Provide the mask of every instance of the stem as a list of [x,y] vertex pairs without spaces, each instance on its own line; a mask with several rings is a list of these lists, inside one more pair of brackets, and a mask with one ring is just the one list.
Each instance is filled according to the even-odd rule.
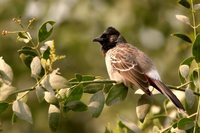
[[196,26],[195,13],[193,2],[193,0],[190,0],[191,6],[192,17],[193,25],[194,38],[196,38],[197,33],[196,30]]
[[99,83],[116,83],[116,81],[112,80],[97,80],[95,81],[88,81],[74,82],[70,82],[71,85],[82,84],[86,84]]
[[15,91],[11,94],[9,95],[12,95],[23,92],[27,91],[31,91],[34,90],[34,85],[33,87],[25,89],[17,90]]
[[[182,88],[190,83],[192,82],[190,81],[191,82],[186,82],[186,83],[176,87],[177,86],[172,86],[168,85],[169,88],[173,90],[176,90],[185,92],[185,89]],[[198,96],[200,96],[200,93],[195,91],[193,93]]]
[[[165,132],[169,129],[173,127],[174,124],[178,122],[177,120],[176,122],[175,122],[169,126],[160,131],[160,133],[164,133]],[[187,118],[191,118],[195,116],[197,116],[197,112],[195,113],[194,113],[188,116]]]

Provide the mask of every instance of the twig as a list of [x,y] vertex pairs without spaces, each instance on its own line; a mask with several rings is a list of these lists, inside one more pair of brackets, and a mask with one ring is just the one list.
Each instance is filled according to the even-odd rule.
[[[179,86],[174,86],[168,85],[169,88],[173,90],[176,90],[185,92],[185,88],[184,90],[183,87],[186,86],[192,82],[190,81],[191,82],[187,82]],[[199,93],[195,91],[193,91],[194,94],[198,96],[200,96],[200,93]]]
[[70,82],[71,85],[82,84],[87,84],[100,83],[116,83],[116,81],[112,80],[95,80],[93,81],[88,81],[74,82]]
[[[172,128],[174,124],[178,122],[177,120],[176,122],[175,122],[169,126],[160,131],[160,133],[164,133],[165,132],[171,128]],[[197,115],[197,111],[196,113],[194,113],[188,116],[187,118],[191,118]]]

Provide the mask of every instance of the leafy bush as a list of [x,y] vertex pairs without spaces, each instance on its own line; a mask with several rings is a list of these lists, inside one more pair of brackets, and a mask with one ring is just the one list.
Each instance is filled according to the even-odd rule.
[[[59,60],[65,58],[65,56],[56,54],[55,42],[51,40],[46,41],[53,31],[55,23],[54,21],[47,21],[38,29],[37,39],[33,39],[33,37],[30,33],[30,27],[35,20],[34,18],[28,21],[28,25],[23,25],[20,19],[13,18],[13,21],[19,25],[23,29],[20,31],[9,31],[5,30],[1,33],[5,35],[13,33],[17,34],[17,40],[25,44],[18,50],[19,56],[24,64],[30,69],[31,77],[35,79],[35,84],[27,89],[18,89],[12,85],[13,79],[13,72],[11,67],[4,61],[3,57],[0,57],[0,114],[5,111],[10,106],[12,106],[13,113],[12,122],[15,122],[17,117],[30,123],[33,124],[32,114],[27,103],[30,91],[35,91],[39,103],[44,101],[49,105],[48,116],[49,127],[52,131],[56,131],[59,126],[60,119],[64,113],[71,111],[77,112],[88,111],[92,117],[98,117],[103,110],[105,104],[109,106],[116,104],[122,101],[126,98],[128,92],[128,88],[121,83],[119,84],[111,80],[104,79],[98,76],[75,74],[75,77],[71,79],[67,79],[61,75],[58,68],[54,68],[54,63]],[[155,99],[161,95],[159,93],[151,97],[145,95],[141,95],[136,108],[138,119],[142,125],[138,125],[120,116],[116,129],[111,129],[107,126],[104,133],[121,132],[121,133],[128,132],[138,132],[150,130],[153,132],[177,132],[183,130],[190,132],[200,132],[200,103],[199,99],[200,93],[200,35],[196,32],[200,24],[196,24],[196,15],[200,9],[200,4],[196,4],[194,5],[192,0],[189,2],[186,0],[179,0],[179,4],[181,5],[191,12],[191,21],[186,15],[176,15],[176,18],[180,21],[190,26],[193,30],[193,36],[191,37],[185,34],[177,33],[171,34],[186,42],[186,45],[192,48],[191,56],[186,59],[180,64],[179,71],[179,75],[181,82],[181,86],[168,86],[172,89],[185,92],[185,102],[186,112],[178,112],[173,108],[167,107],[168,100],[164,99],[165,102],[161,101],[163,108],[158,107],[154,100]],[[85,93],[90,94],[90,99],[87,104],[82,98]],[[175,116],[171,117],[169,114],[175,112]]]

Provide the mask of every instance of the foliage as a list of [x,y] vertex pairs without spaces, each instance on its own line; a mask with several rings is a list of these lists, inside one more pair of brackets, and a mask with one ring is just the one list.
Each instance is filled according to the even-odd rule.
[[[55,24],[55,21],[47,21],[40,26],[37,35],[37,39],[34,38],[30,31],[30,27],[35,20],[34,18],[28,21],[28,25],[23,25],[20,19],[12,19],[23,29],[19,31],[9,31],[5,30],[1,33],[5,35],[13,33],[17,34],[17,40],[25,44],[18,50],[19,56],[24,64],[30,69],[31,77],[35,80],[35,84],[29,88],[25,89],[20,89],[12,85],[13,79],[13,72],[11,67],[4,61],[3,57],[0,57],[0,114],[10,107],[12,107],[13,115],[13,122],[15,122],[16,117],[17,117],[30,123],[34,123],[32,116],[31,109],[27,103],[29,96],[28,94],[33,90],[36,94],[39,103],[44,101],[49,105],[48,116],[49,127],[52,131],[56,131],[59,127],[59,124],[61,117],[67,114],[71,111],[78,112],[88,111],[92,117],[99,117],[105,105],[110,106],[118,103],[124,100],[127,96],[128,88],[121,84],[116,84],[115,81],[107,80],[97,76],[76,74],[74,78],[70,79],[66,79],[59,71],[59,68],[54,68],[54,63],[59,60],[63,59],[65,56],[56,54],[55,42],[52,40],[46,40],[52,35]],[[198,132],[200,129],[200,101],[199,97],[200,81],[200,37],[197,32],[198,25],[196,25],[196,18],[195,14],[199,12],[200,4],[194,4],[192,0],[189,2],[186,0],[180,0],[177,2],[191,12],[192,20],[188,17],[184,15],[176,15],[176,18],[183,23],[190,26],[193,30],[193,38],[192,38],[185,34],[179,33],[171,34],[187,42],[192,49],[192,55],[186,59],[180,64],[179,71],[179,75],[181,82],[180,86],[170,87],[174,89],[185,92],[185,100],[186,112],[177,112],[174,109],[167,106],[168,102],[166,99],[162,107],[158,107],[151,98],[143,94],[138,101],[136,112],[139,120],[142,125],[138,125],[124,118],[120,118],[116,129],[111,129],[106,126],[105,133],[121,132],[122,133],[142,132],[149,128],[154,132],[174,132],[182,130],[185,130],[189,132]],[[89,93],[90,99],[88,103],[84,101],[83,96]],[[176,116],[172,118],[168,114],[175,112]],[[154,97],[161,96],[159,95],[155,95]],[[186,90],[182,88],[186,86]],[[158,111],[156,112],[156,107]],[[168,123],[164,125],[163,123]]]

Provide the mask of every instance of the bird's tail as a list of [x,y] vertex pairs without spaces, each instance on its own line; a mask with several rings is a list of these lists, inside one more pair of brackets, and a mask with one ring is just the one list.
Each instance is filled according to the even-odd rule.
[[185,111],[185,110],[182,104],[179,100],[167,86],[163,83],[161,81],[149,78],[150,82],[151,85],[163,94],[167,96],[175,105],[175,106],[184,111]]

